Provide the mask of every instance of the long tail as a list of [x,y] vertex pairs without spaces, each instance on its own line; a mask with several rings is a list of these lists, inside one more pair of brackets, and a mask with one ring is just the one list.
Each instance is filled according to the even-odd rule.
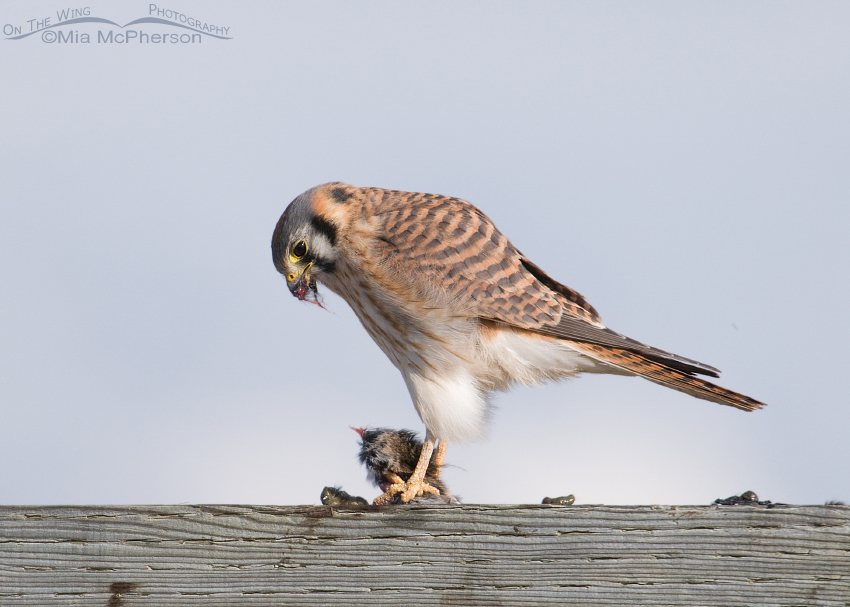
[[563,340],[572,348],[596,360],[636,374],[656,383],[688,394],[695,397],[747,411],[752,411],[767,406],[764,403],[701,379],[688,372],[675,369],[637,353],[623,349],[569,340]]

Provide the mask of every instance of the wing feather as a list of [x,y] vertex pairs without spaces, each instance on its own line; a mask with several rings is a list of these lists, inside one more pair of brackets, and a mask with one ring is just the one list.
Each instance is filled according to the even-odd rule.
[[698,398],[752,412],[767,405],[750,397],[727,389],[677,369],[672,368],[667,364],[658,362],[640,354],[627,350],[567,340],[571,347],[599,361],[637,374],[653,382],[688,394]]
[[375,254],[413,280],[423,280],[460,302],[465,310],[475,316],[562,339],[636,352],[648,359],[689,375],[696,373],[719,377],[716,368],[644,344],[613,331],[603,325],[598,313],[581,294],[555,281],[518,251],[483,212],[463,200],[438,195],[372,190],[373,211],[382,218],[382,232],[376,242]]

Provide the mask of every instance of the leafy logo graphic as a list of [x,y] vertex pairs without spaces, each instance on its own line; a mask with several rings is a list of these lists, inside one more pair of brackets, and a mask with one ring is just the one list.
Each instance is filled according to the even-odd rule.
[[[97,30],[97,43],[127,43],[134,40],[143,43],[178,43],[200,42],[202,36],[225,40],[233,39],[229,35],[230,27],[214,25],[171,9],[162,9],[151,3],[148,8],[149,16],[136,19],[124,25],[103,18],[92,16],[89,7],[78,9],[66,9],[56,12],[58,22],[51,24],[51,17],[27,20],[27,26],[18,26],[11,24],[4,24],[3,31],[6,40],[21,40],[40,32],[42,41],[47,43],[60,42],[86,43],[91,42],[91,36],[85,32],[53,30],[54,28],[87,23],[96,23],[111,26],[125,31],[117,33],[109,29],[105,34],[102,30]],[[192,33],[150,34],[128,28],[143,24],[163,25],[186,30]]]

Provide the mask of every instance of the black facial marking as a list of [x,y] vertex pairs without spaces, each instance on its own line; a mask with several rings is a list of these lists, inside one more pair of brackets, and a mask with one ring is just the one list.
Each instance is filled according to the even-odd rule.
[[323,218],[313,215],[310,220],[311,226],[318,232],[324,235],[330,242],[332,246],[336,246],[337,240],[337,229],[334,225]]
[[323,258],[316,258],[313,262],[313,267],[322,272],[327,274],[335,272],[336,267],[336,262],[332,260],[328,260]]
[[346,204],[352,196],[352,193],[347,192],[344,188],[339,187],[333,188],[330,192],[331,196],[336,203],[342,204]]

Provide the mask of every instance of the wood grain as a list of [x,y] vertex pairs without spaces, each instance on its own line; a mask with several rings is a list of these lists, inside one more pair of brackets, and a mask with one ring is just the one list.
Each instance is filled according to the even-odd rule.
[[38,507],[0,506],[0,606],[96,605],[110,607],[200,605],[222,606],[321,605],[705,605],[850,606],[850,506],[677,506],[495,506],[485,505],[338,508],[333,507],[217,506]]

